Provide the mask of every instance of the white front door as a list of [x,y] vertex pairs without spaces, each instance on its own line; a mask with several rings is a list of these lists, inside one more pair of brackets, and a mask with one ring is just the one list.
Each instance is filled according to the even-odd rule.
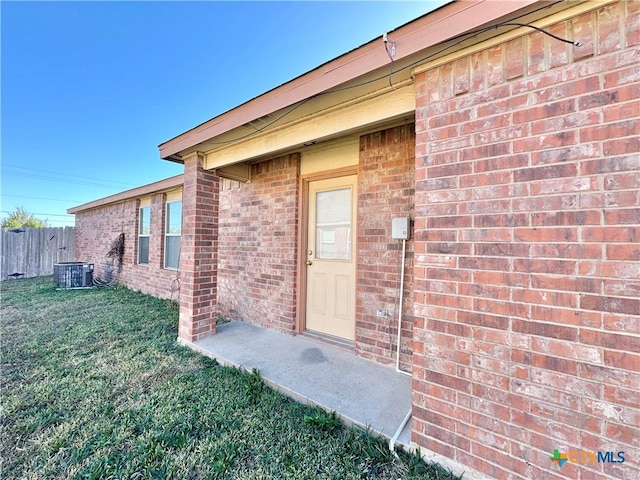
[[306,329],[312,331],[353,341],[355,337],[355,286],[356,274],[355,251],[356,197],[357,175],[353,175],[309,182],[309,195],[307,264]]

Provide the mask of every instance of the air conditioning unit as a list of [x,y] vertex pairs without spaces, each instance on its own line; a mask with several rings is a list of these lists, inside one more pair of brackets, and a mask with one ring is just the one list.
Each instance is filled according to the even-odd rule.
[[61,289],[88,288],[92,287],[93,283],[93,276],[94,264],[83,262],[65,262],[54,264],[54,283]]

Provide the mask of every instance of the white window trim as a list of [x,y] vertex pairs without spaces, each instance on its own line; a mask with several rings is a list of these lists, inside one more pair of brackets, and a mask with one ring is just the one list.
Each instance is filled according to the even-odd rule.
[[[167,239],[170,237],[181,237],[182,233],[182,223],[180,226],[180,233],[169,233],[169,205],[173,203],[182,203],[182,199],[178,200],[173,200],[165,202],[165,218],[164,247],[164,251],[163,268],[169,270],[179,271],[180,267],[180,255],[178,255],[178,263],[177,267],[167,266],[167,259],[168,243]],[[182,204],[181,206],[181,220],[182,218]]]
[[[137,265],[149,265],[150,261],[150,251],[151,221],[151,205],[142,205],[139,207],[138,226],[138,231],[137,254]],[[140,238],[149,238],[148,250],[148,255],[147,262],[140,262]],[[142,234],[142,212],[144,209],[148,209],[149,215],[149,234]]]

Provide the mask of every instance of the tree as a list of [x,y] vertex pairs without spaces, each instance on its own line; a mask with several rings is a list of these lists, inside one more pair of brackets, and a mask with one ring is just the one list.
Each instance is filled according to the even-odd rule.
[[14,212],[10,213],[7,217],[2,220],[2,228],[45,228],[49,226],[47,218],[44,220],[36,218],[33,214],[29,214],[23,207],[18,207]]

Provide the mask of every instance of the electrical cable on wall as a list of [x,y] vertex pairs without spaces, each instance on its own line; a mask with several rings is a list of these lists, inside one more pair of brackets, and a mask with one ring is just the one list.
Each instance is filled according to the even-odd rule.
[[216,142],[209,142],[209,144],[216,145],[222,145],[236,142],[236,141],[248,138],[253,136],[259,133],[289,115],[296,110],[309,101],[317,97],[319,95],[314,95],[299,102],[292,108],[288,111],[283,114],[279,117],[261,127],[255,129],[255,131],[238,137],[232,140]]
[[[396,52],[396,42],[388,39],[387,33],[383,33],[383,41],[385,50],[391,61],[390,66],[390,72],[388,76],[389,86],[394,89],[392,82],[392,78],[394,66],[394,59]],[[388,47],[388,43],[391,43],[391,52]]]
[[561,37],[554,34],[534,25],[530,24],[521,23],[515,22],[506,22],[494,27],[497,28],[500,26],[511,26],[526,27],[531,28],[559,41],[570,44],[574,46],[578,47],[582,46],[581,42],[567,39]]
[[[510,20],[476,30],[457,35],[452,37],[447,40],[448,42],[458,40],[457,42],[447,46],[431,54],[421,58],[397,70],[395,73],[398,73],[413,67],[443,53],[480,34],[503,27],[508,26],[526,27],[531,28],[559,41],[561,41],[578,47],[582,46],[581,42],[563,38],[534,25],[525,23],[520,23]],[[345,91],[354,88],[360,87],[383,79],[388,75],[383,75],[358,84],[340,88],[335,88],[325,92],[318,94],[318,96],[331,93]],[[547,5],[527,14],[527,15],[552,6],[561,2],[556,2],[551,5]],[[526,15],[522,15],[515,19],[520,18]]]

